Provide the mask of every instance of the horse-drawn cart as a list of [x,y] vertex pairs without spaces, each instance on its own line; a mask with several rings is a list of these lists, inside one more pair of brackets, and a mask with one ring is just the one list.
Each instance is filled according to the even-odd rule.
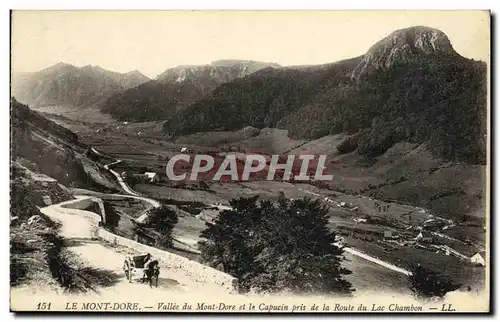
[[150,253],[146,254],[126,257],[123,268],[128,281],[131,283],[138,276],[142,282],[148,280],[150,285],[152,287],[152,279],[156,277],[156,286],[158,286],[159,265],[157,260],[152,260]]

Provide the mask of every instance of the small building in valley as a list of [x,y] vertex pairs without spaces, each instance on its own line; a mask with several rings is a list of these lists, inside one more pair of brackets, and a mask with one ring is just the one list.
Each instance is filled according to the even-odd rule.
[[160,182],[159,181],[159,177],[157,173],[153,172],[145,172],[144,175],[149,182],[154,183]]
[[486,260],[486,252],[484,251],[480,251],[471,257],[471,263],[473,263],[477,265],[484,266],[485,266]]
[[424,231],[420,231],[418,235],[415,238],[415,239],[417,242],[428,243],[432,243],[433,241],[433,237],[431,233]]

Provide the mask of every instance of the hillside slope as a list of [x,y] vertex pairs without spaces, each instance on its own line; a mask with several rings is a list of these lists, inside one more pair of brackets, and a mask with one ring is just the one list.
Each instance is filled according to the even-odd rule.
[[451,160],[486,164],[486,105],[487,71],[485,63],[463,58],[454,51],[447,36],[439,30],[426,27],[413,27],[396,31],[371,47],[364,56],[332,64],[316,67],[263,70],[220,86],[207,97],[193,104],[164,124],[164,132],[176,136],[207,131],[222,130],[226,131],[237,130],[245,126],[252,126],[257,128],[274,127],[288,130],[289,136],[296,139],[314,139],[327,135],[343,133],[358,134],[351,147],[367,158],[373,158],[382,154],[397,142],[427,143],[428,147],[436,156]]
[[15,162],[11,162],[10,167],[10,247],[10,284],[12,288],[21,285],[40,284],[52,289],[60,289],[59,284],[53,274],[55,266],[61,263],[57,251],[53,241],[57,235],[57,225],[39,211],[39,207],[45,207],[49,201],[55,203],[65,201],[72,198],[68,190],[51,178],[31,171]]
[[106,70],[98,66],[93,66],[89,65],[82,67],[77,67],[69,64],[59,63],[50,67],[37,72],[29,73],[12,73],[12,95],[16,97],[19,101],[34,107],[59,105],[68,106],[76,106],[80,107],[91,106],[100,102],[115,93],[136,86],[150,80],[138,71],[134,71],[127,73],[119,73]]
[[117,191],[114,181],[96,162],[87,157],[88,146],[79,142],[77,135],[69,130],[47,119],[40,114],[31,110],[26,106],[18,102],[13,98],[11,104],[11,160],[17,162],[33,171],[45,174],[55,179],[65,186],[87,188],[102,191]]
[[102,104],[101,112],[108,113],[119,120],[138,121],[150,121],[168,119],[179,110],[203,98],[220,85],[238,78],[248,75],[265,68],[275,68],[280,66],[270,63],[251,61],[229,60],[214,61],[210,65],[190,66],[180,66],[167,70],[156,78],[137,87],[113,95]]
[[208,97],[192,105],[180,113],[178,117],[165,124],[165,128],[168,132],[178,134],[187,134],[195,132],[219,130],[236,130],[248,125],[259,128],[276,127],[278,121],[307,103],[316,95],[327,90],[333,86],[338,86],[343,80],[347,82],[349,73],[358,63],[359,58],[353,59],[323,66],[319,68],[283,69],[265,69],[243,78],[234,80],[219,87]]

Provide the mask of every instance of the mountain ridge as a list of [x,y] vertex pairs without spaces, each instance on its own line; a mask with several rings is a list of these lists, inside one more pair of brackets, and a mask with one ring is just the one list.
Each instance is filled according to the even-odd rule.
[[136,86],[148,80],[146,76],[139,72],[120,73],[104,69],[99,66],[88,65],[81,67],[77,67],[73,65],[61,62],[36,72],[26,73],[12,73],[12,94],[21,102],[34,107],[58,105],[70,105],[80,107],[84,107],[96,104],[116,92]]
[[263,69],[277,67],[277,64],[246,60],[220,60],[204,65],[185,65],[169,68],[152,80],[135,87],[113,95],[101,104],[101,111],[107,113],[120,120],[135,121],[149,121],[170,118],[179,111],[208,95],[220,85],[251,74]]

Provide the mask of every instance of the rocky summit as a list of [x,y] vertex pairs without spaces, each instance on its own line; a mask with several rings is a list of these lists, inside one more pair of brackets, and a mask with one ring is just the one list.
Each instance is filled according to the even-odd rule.
[[416,54],[429,54],[456,55],[456,54],[446,34],[437,29],[422,26],[418,26],[395,31],[372,46],[363,57],[360,62],[351,74],[351,79],[358,79],[362,76],[374,70],[391,67],[396,62],[403,62],[408,60],[408,58]]

